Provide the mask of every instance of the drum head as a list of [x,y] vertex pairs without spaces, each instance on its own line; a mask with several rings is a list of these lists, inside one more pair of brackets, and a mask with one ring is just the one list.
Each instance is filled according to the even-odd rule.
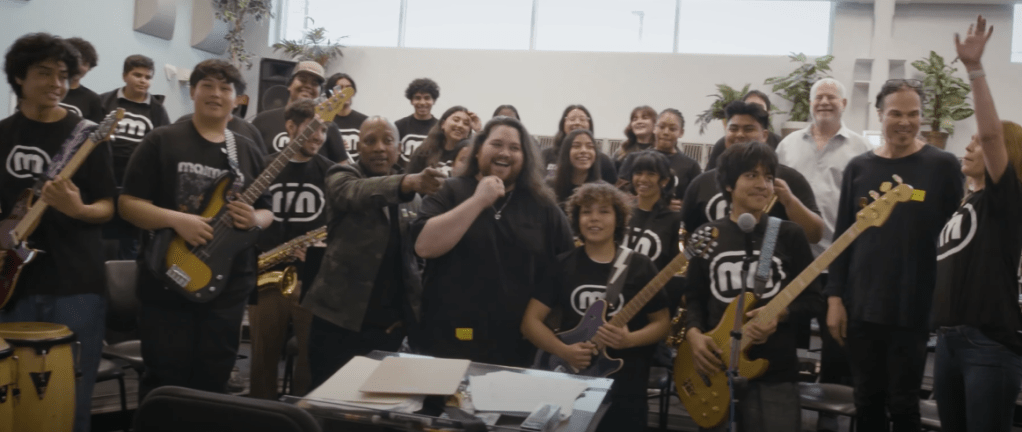
[[34,345],[39,343],[56,344],[70,341],[74,339],[74,333],[69,330],[65,325],[53,323],[39,322],[14,322],[12,323],[0,323],[0,337],[6,340],[10,344],[15,346],[30,345]]

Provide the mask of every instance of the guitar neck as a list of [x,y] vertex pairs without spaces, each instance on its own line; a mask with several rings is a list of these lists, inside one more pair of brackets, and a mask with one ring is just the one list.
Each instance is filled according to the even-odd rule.
[[[776,318],[837,258],[869,225],[860,221],[849,227],[833,244],[802,271],[795,279],[767,304],[761,308],[760,312],[745,325],[754,322],[768,322]],[[751,340],[743,337],[741,345],[744,350],[751,344]]]
[[292,157],[298,152],[298,150],[317,128],[322,127],[325,123],[313,117],[311,122],[304,128],[300,134],[281,150],[279,154],[241,195],[239,199],[243,202],[250,205],[255,202],[270,185],[273,181],[287,165]]
[[279,253],[285,250],[294,248],[298,245],[302,245],[309,242],[313,242],[318,239],[325,236],[327,227],[323,226],[286,242],[270,250],[263,253],[258,257],[261,259]]
[[684,268],[688,261],[685,253],[680,253],[671,261],[638,293],[610,319],[609,323],[616,326],[624,328],[630,321],[660,290],[668,281]]
[[[46,202],[42,200],[38,200],[31,206],[22,219],[14,228],[14,234],[16,241],[22,241],[27,239],[31,235],[48,206]],[[74,155],[60,172],[59,176],[65,179],[71,179],[98,144],[89,138],[81,145]]]

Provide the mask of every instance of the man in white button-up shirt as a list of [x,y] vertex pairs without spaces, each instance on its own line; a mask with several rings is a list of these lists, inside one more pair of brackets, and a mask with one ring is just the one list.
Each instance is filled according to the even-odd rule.
[[[808,127],[791,133],[780,142],[776,150],[779,162],[794,169],[804,176],[812,188],[825,226],[822,239],[811,246],[814,256],[818,256],[832,244],[837,216],[843,173],[850,159],[874,148],[867,139],[845,127],[841,119],[847,104],[845,88],[840,82],[832,78],[824,78],[813,84],[810,94],[813,123]],[[826,332],[824,317],[818,317],[822,329],[823,349],[821,354],[820,382],[851,384],[849,366],[840,348]],[[818,430],[837,430],[836,418],[826,418],[821,417]],[[821,276],[821,284],[826,285],[826,272]]]

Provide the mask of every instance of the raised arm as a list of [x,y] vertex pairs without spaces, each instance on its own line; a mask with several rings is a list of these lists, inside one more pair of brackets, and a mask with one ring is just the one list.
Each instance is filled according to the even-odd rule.
[[977,22],[969,27],[965,40],[961,40],[959,34],[955,33],[955,43],[958,55],[968,72],[971,81],[975,113],[978,129],[978,137],[983,151],[985,167],[994,183],[998,183],[1008,164],[1008,156],[1004,141],[1003,128],[1001,124],[981,62],[981,58],[986,44],[993,32],[993,26],[987,27],[986,21],[982,16],[978,16]]

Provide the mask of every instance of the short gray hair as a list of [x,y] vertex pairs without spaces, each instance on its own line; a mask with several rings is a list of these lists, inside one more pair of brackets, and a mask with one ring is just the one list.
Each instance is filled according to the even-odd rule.
[[[395,139],[395,143],[399,142],[400,134],[394,123],[385,117],[378,115],[370,116],[363,121],[363,124],[373,123],[378,122],[382,122],[386,124],[393,134]],[[361,133],[361,127],[360,129],[360,135]]]
[[815,100],[815,95],[819,87],[828,84],[833,85],[836,89],[839,94],[839,97],[843,99],[847,97],[846,87],[839,81],[833,78],[826,77],[828,78],[823,78],[815,82],[812,86],[810,90],[810,101]]

